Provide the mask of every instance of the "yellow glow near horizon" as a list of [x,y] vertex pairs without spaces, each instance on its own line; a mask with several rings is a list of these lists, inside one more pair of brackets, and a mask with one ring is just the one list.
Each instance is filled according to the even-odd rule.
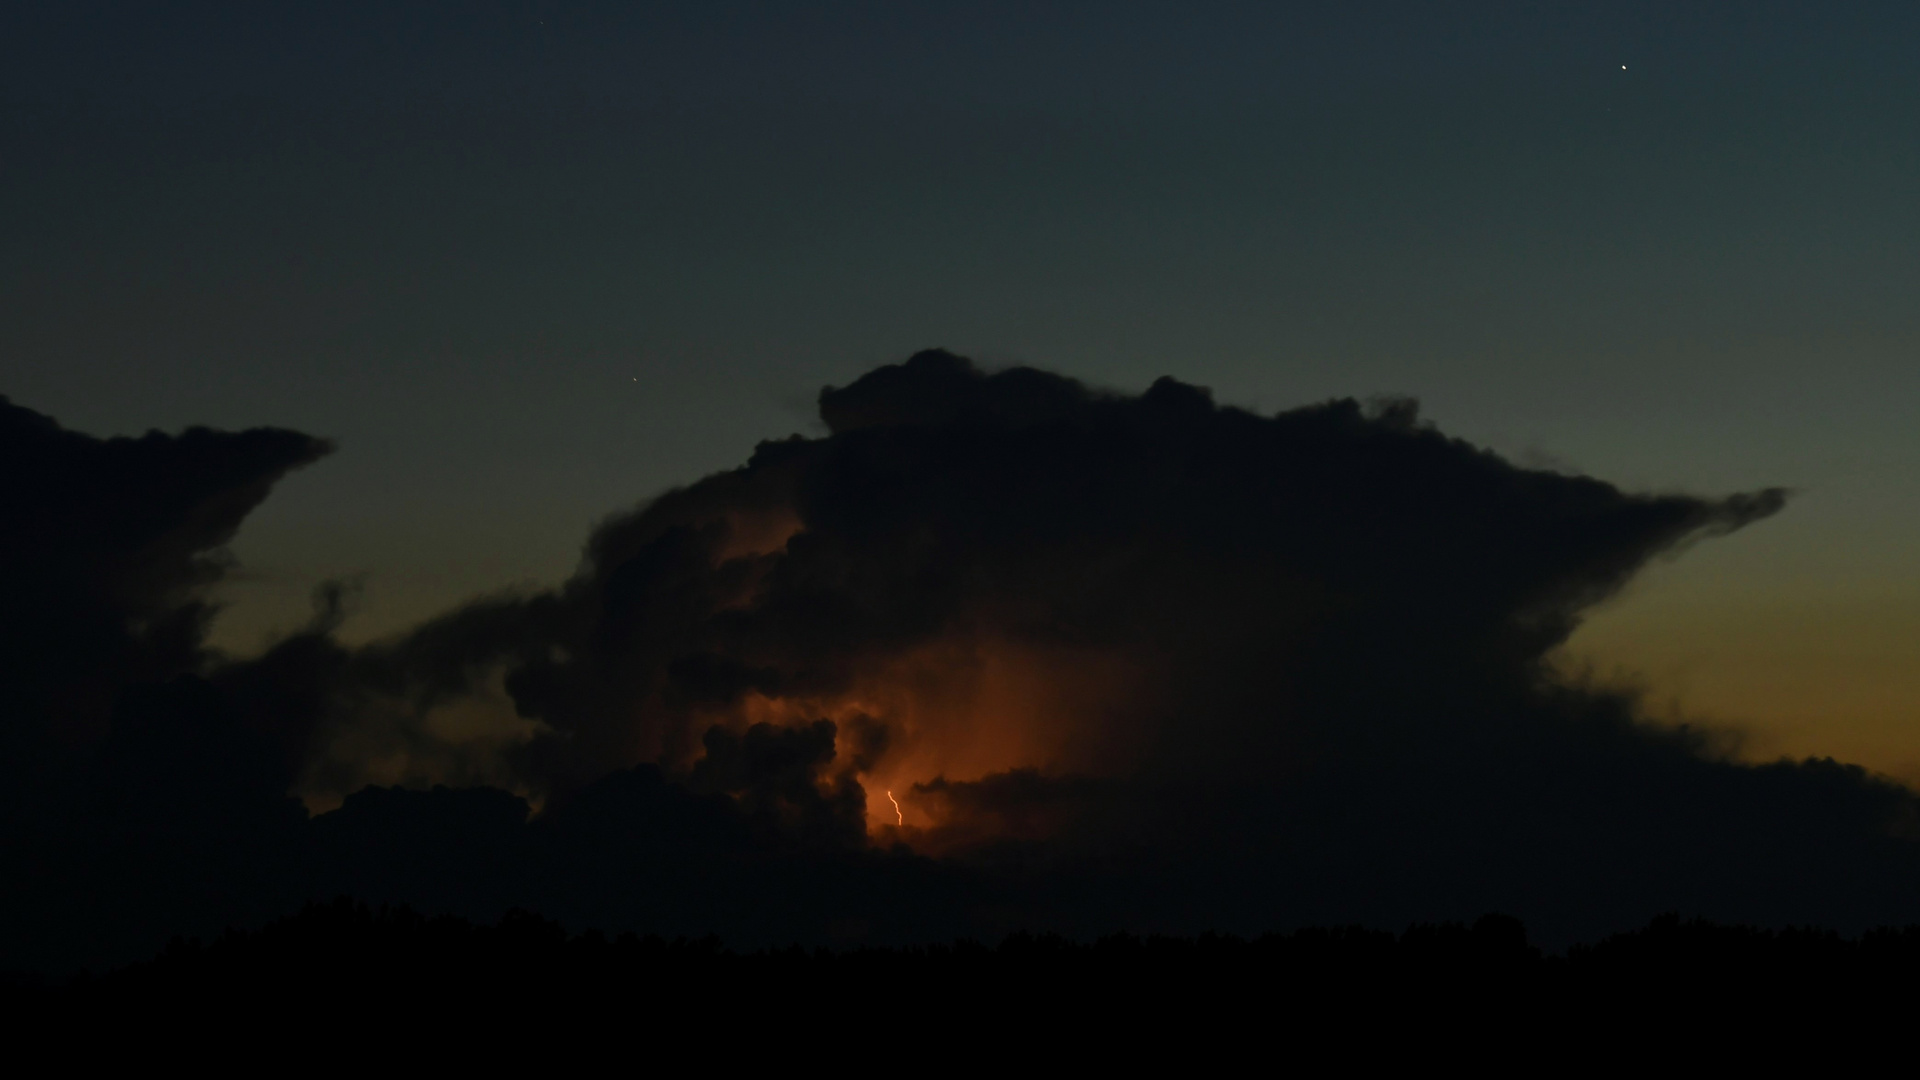
[[1567,664],[1642,687],[1649,712],[1656,719],[1714,727],[1732,733],[1742,758],[1753,761],[1832,756],[1920,787],[1920,597],[1907,590],[1755,590],[1739,593],[1689,583],[1682,575],[1657,574],[1631,595],[1595,613],[1564,650]]

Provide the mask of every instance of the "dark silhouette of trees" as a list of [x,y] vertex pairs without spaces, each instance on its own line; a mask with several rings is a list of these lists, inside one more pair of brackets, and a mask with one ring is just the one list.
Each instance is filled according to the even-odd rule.
[[559,923],[518,909],[491,925],[339,899],[251,931],[230,931],[210,941],[177,940],[152,959],[96,977],[8,988],[7,1014],[46,1033],[104,1028],[150,1040],[308,1038],[396,1040],[442,1060],[556,1054],[612,1045],[705,1055],[709,1065],[844,1052],[836,1040],[946,1061],[1044,1054],[1058,1060],[1199,1059],[1229,1051],[1357,1064],[1443,1055],[1506,1063],[1621,1061],[1682,1043],[1726,1056],[1769,1045],[1783,1052],[1820,1034],[1846,1030],[1867,1039],[1910,1010],[1920,961],[1920,927],[1879,930],[1853,938],[1807,928],[1774,931],[1665,916],[1640,929],[1552,955],[1531,944],[1519,920],[1491,914],[1472,923],[1417,924],[1398,934],[1356,927],[1312,928],[1257,937],[1112,935],[1089,941],[1019,931],[992,945],[964,939],[932,947],[730,950],[718,940],[567,932]]

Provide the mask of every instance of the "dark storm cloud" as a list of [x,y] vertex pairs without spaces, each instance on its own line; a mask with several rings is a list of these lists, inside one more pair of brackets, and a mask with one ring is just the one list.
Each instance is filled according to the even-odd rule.
[[[1597,480],[1524,470],[1424,426],[1410,402],[1336,402],[1267,417],[1216,406],[1203,390],[1164,379],[1139,396],[1107,395],[1032,369],[988,375],[936,351],[821,395],[829,436],[764,443],[747,465],[666,496],[596,532],[580,576],[554,594],[484,603],[381,650],[381,664],[451,697],[496,669],[519,710],[545,727],[515,758],[523,781],[565,803],[608,768],[650,762],[716,776],[769,701],[790,703],[788,739],[819,731],[823,713],[876,734],[779,765],[790,820],[820,822],[836,806],[843,836],[856,837],[858,776],[886,776],[933,724],[992,727],[991,709],[940,717],[887,715],[885,690],[926,678],[925,699],[964,692],[981,652],[1031,650],[1055,694],[1018,724],[1059,736],[973,780],[927,773],[899,792],[924,816],[907,839],[976,867],[1053,866],[1018,902],[1037,920],[1092,929],[1129,918],[1188,928],[1306,918],[1395,920],[1497,907],[1533,912],[1567,932],[1598,928],[1682,902],[1749,918],[1895,918],[1900,898],[1882,872],[1911,858],[1892,831],[1911,808],[1903,791],[1834,765],[1749,769],[1717,760],[1705,739],[1640,723],[1630,696],[1564,683],[1547,661],[1589,605],[1613,592],[1649,558],[1775,513],[1784,499],[1776,490],[1718,499],[1630,495]],[[1099,677],[1051,657],[1119,657],[1126,701],[1103,692]],[[1810,876],[1779,870],[1842,850],[1860,860]],[[778,806],[737,791],[737,806]]]
[[118,688],[196,671],[204,664],[202,639],[215,610],[205,592],[228,568],[223,546],[281,476],[328,453],[328,443],[295,432],[269,429],[224,434],[197,427],[175,436],[160,434],[102,440],[62,429],[54,420],[0,399],[0,613],[0,649],[6,657],[6,675],[0,682],[0,712],[5,718],[0,784],[12,817],[48,794],[106,737]]
[[[1420,424],[1412,404],[1337,402],[1267,418],[1215,406],[1204,391],[1165,378],[1138,397],[1098,394],[1066,379],[1025,368],[985,377],[959,358],[932,351],[821,396],[829,438],[764,443],[746,466],[673,493],[597,531],[581,575],[555,595],[478,605],[391,647],[387,661],[446,691],[499,662],[518,708],[551,728],[526,754],[531,779],[565,786],[619,763],[685,760],[717,713],[746,694],[816,699],[849,689],[871,666],[954,637],[1127,655],[1156,670],[1155,689],[1188,703],[1143,720],[1142,768],[1269,769],[1265,756],[1242,761],[1225,744],[1300,739],[1317,754],[1366,732],[1379,710],[1342,711],[1336,698],[1411,680],[1423,695],[1493,683],[1519,691],[1540,677],[1543,655],[1572,631],[1583,608],[1613,591],[1650,556],[1693,538],[1733,529],[1780,508],[1774,491],[1722,499],[1630,496],[1596,480],[1521,470]],[[1473,714],[1453,724],[1499,724],[1501,717]],[[1117,733],[1087,730],[1085,740],[1118,740]]]
[[[1029,368],[984,375],[961,357],[930,351],[820,396],[828,435],[762,443],[749,462],[606,521],[589,540],[580,573],[558,590],[478,601],[390,642],[352,651],[330,636],[338,604],[259,659],[215,665],[198,653],[210,552],[280,473],[323,449],[288,433],[154,437],[128,446],[227,448],[179,457],[143,485],[99,487],[90,516],[46,520],[46,559],[109,542],[95,520],[159,521],[141,500],[188,490],[168,505],[217,507],[124,550],[174,552],[165,559],[72,555],[59,596],[166,597],[95,604],[118,627],[179,622],[163,664],[82,651],[86,686],[123,689],[90,775],[109,778],[91,827],[31,855],[121,844],[141,808],[174,832],[135,853],[182,914],[210,880],[259,899],[243,913],[334,890],[487,916],[519,903],[583,925],[729,933],[744,941],[898,940],[1027,924],[1087,931],[1448,918],[1508,909],[1561,937],[1610,929],[1673,907],[1723,917],[1854,925],[1914,919],[1916,802],[1906,790],[1833,763],[1736,766],[1696,734],[1643,724],[1631,696],[1562,678],[1548,660],[1589,608],[1653,557],[1777,512],[1777,490],[1717,499],[1629,494],[1594,479],[1521,469],[1424,425],[1412,403],[1338,401],[1265,417],[1213,404],[1206,391],[1165,378],[1140,395],[1108,394]],[[456,720],[500,695],[523,726],[513,740],[461,743]],[[346,801],[306,823],[283,796],[291,783]],[[391,752],[435,790],[367,786]],[[104,855],[61,880],[94,884],[129,872]],[[45,692],[17,699],[43,727],[56,723]],[[193,841],[248,853],[243,874]],[[522,794],[472,787],[483,775]]]

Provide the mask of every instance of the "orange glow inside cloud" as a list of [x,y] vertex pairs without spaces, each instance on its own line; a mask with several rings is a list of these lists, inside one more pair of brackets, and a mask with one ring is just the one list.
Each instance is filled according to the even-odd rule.
[[1125,766],[1139,751],[1137,728],[1126,721],[1143,683],[1140,667],[1117,656],[1086,650],[992,639],[949,640],[872,664],[845,693],[819,697],[746,695],[731,723],[797,725],[828,718],[839,726],[836,768],[863,754],[861,730],[878,725],[885,738],[856,776],[866,792],[868,834],[913,843],[917,832],[944,825],[942,807],[915,797],[915,786],[936,780],[967,781],[1014,769],[1033,769],[1045,773],[1106,773]]

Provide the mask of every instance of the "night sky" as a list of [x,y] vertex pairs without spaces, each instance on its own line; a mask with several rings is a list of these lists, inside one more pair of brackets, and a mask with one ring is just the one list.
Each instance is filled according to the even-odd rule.
[[[810,843],[879,847],[881,792],[915,789],[925,808],[906,846],[935,863],[997,842],[1155,851],[1221,806],[1194,800],[1223,761],[1301,765],[1298,799],[1342,788],[1375,737],[1441,755],[1418,709],[1474,718],[1458,746],[1501,777],[1597,758],[1697,762],[1699,789],[1773,808],[1862,784],[1876,801],[1908,797],[1859,773],[1779,781],[1727,760],[1856,762],[1877,774],[1920,781],[1920,10],[1910,3],[821,4],[46,4],[0,23],[0,389],[12,403],[92,437],[284,428],[121,466],[72,465],[75,498],[98,509],[188,476],[177,511],[202,530],[167,558],[217,551],[230,525],[230,568],[156,571],[159,547],[71,563],[73,588],[157,574],[152,592],[112,592],[100,624],[136,626],[124,656],[72,671],[100,700],[90,737],[131,724],[159,679],[200,674],[250,731],[276,730],[289,791],[317,815],[368,784],[493,786],[555,811],[588,804],[602,776],[655,764],[689,798],[726,798]],[[1603,928],[1662,906],[1579,909],[1569,878],[1536,889],[1492,853],[1484,890],[1444,894],[1435,913],[1530,897],[1567,934]],[[1246,841],[1230,858],[1345,866],[1341,845],[1372,844],[1378,823],[1323,837]],[[15,416],[10,471],[68,477],[68,465],[96,453]],[[1255,692],[1249,641],[1282,642],[1323,674]],[[1030,905],[1082,930],[1125,920],[1078,901],[1068,874]],[[1717,906],[1715,884],[1684,887],[1705,911],[1846,920],[1818,902]],[[24,585],[7,641],[38,641],[28,615],[70,609],[54,589]],[[10,481],[32,518],[96,530],[103,516],[60,517],[36,481]],[[1135,908],[1175,928],[1251,917],[1236,909]],[[152,642],[168,615],[201,603],[210,622],[165,650]],[[83,709],[70,686],[7,699],[16,713]],[[1337,686],[1404,678],[1405,697],[1347,698]],[[16,575],[72,538],[15,541]],[[1284,910],[1347,918],[1335,887]],[[1587,735],[1508,738],[1522,714]],[[324,678],[286,659],[289,644],[327,653]],[[1534,700],[1541,670],[1580,702]],[[1417,897],[1351,916],[1420,917]]]

